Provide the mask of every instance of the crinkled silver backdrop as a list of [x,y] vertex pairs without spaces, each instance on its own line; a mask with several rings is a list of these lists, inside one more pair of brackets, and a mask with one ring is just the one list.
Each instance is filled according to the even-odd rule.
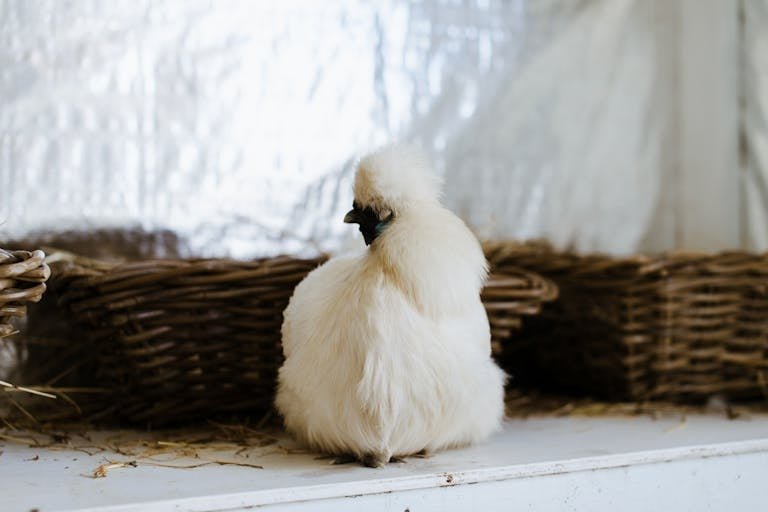
[[202,1],[192,0],[112,1],[0,0],[0,239],[18,237],[34,231],[130,226],[173,230],[183,237],[191,254],[241,256],[340,249],[347,243],[360,243],[354,229],[340,222],[351,201],[351,174],[356,156],[392,140],[413,141],[428,150],[446,179],[446,201],[483,237],[525,238],[545,236],[562,245],[619,252],[636,251],[652,223],[665,167],[663,148],[669,117],[664,50],[655,21],[657,3],[640,0],[379,1]]

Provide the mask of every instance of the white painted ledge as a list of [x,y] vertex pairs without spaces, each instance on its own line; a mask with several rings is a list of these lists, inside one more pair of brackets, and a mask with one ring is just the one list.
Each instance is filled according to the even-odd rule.
[[[536,510],[768,510],[768,415],[734,420],[710,416],[693,416],[686,419],[612,418],[544,418],[507,421],[504,431],[482,446],[440,453],[428,459],[414,459],[379,470],[350,465],[333,466],[310,455],[287,455],[270,446],[247,453],[247,462],[263,465],[264,469],[229,466],[208,466],[195,469],[175,469],[147,466],[114,470],[101,480],[84,477],[106,460],[127,460],[131,458],[105,452],[91,456],[78,451],[53,451],[0,441],[0,510],[4,512],[38,510],[42,512],[65,510],[92,511],[226,511],[262,507],[269,511],[298,510],[377,510],[408,511],[529,509]],[[197,461],[174,459],[174,464],[193,463]]]

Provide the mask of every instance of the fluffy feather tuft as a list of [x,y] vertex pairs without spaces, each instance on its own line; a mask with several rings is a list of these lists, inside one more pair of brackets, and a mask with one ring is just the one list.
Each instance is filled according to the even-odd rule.
[[355,199],[362,204],[371,205],[378,211],[389,209],[397,212],[406,206],[418,203],[436,203],[440,200],[442,179],[434,173],[425,154],[415,146],[395,144],[387,146],[363,158],[359,163],[354,185]]
[[486,275],[486,262],[478,241],[464,223],[439,203],[439,183],[423,156],[411,148],[391,146],[360,160],[355,182],[355,200],[360,211],[370,207],[386,225],[365,251],[358,255],[335,258],[313,271],[298,285],[285,312],[282,332],[285,361],[280,371],[276,404],[289,431],[314,449],[333,454],[351,454],[368,463],[383,464],[392,456],[406,456],[423,450],[432,451],[481,441],[499,428],[503,414],[504,375],[490,357],[490,327],[479,295]]

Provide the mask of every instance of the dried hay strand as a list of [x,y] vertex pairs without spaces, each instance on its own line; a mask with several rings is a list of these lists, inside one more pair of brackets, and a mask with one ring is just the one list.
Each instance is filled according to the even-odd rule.
[[[10,424],[0,430],[0,442],[53,451],[78,451],[93,457],[102,456],[93,470],[81,476],[91,478],[106,478],[115,470],[145,466],[181,469],[192,469],[213,465],[229,465],[257,469],[265,468],[273,455],[304,454],[311,453],[286,436],[271,414],[256,422],[224,423],[210,421],[197,426],[177,429],[139,430],[90,430],[90,425],[70,424],[54,428],[42,426],[22,429]],[[666,402],[642,402],[626,403],[602,402],[584,398],[573,398],[512,390],[507,395],[507,417],[519,419],[555,417],[566,418],[593,417],[648,417],[652,419],[679,419],[679,423],[665,431],[669,432],[685,427],[686,419],[690,416],[705,414],[722,416],[728,419],[749,419],[757,415],[768,414],[768,403],[761,407],[728,404],[721,396],[700,407]],[[316,459],[328,458],[320,455]]]
[[768,402],[747,403],[739,402],[730,403],[721,395],[713,395],[705,402],[697,404],[686,404],[677,402],[656,400],[640,401],[605,401],[586,396],[577,397],[531,390],[508,389],[506,396],[506,414],[508,418],[552,417],[648,417],[655,419],[670,417],[684,417],[688,415],[716,415],[729,419],[748,418],[754,415],[768,415]]
[[81,476],[91,478],[104,478],[116,469],[147,466],[180,469],[192,469],[213,465],[239,466],[254,469],[263,469],[261,461],[266,456],[307,452],[285,436],[277,427],[260,424],[226,424],[210,422],[194,428],[150,431],[122,430],[89,430],[88,426],[72,424],[64,428],[15,429],[11,426],[0,429],[0,443],[15,444],[47,451],[78,451],[92,457],[100,456],[101,460],[92,471]]

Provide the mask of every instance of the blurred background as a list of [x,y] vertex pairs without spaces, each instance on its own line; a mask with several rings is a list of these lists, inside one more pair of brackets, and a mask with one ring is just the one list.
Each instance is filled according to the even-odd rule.
[[399,0],[279,1],[192,0],[116,1],[0,0],[0,241],[26,239],[55,240],[55,233],[110,233],[116,230],[164,234],[148,238],[146,252],[162,255],[251,257],[281,253],[307,254],[363,244],[355,229],[340,222],[352,200],[351,185],[356,157],[392,140],[421,144],[445,179],[445,202],[484,239],[549,238],[556,246],[621,254],[670,250],[768,249],[768,0]]

